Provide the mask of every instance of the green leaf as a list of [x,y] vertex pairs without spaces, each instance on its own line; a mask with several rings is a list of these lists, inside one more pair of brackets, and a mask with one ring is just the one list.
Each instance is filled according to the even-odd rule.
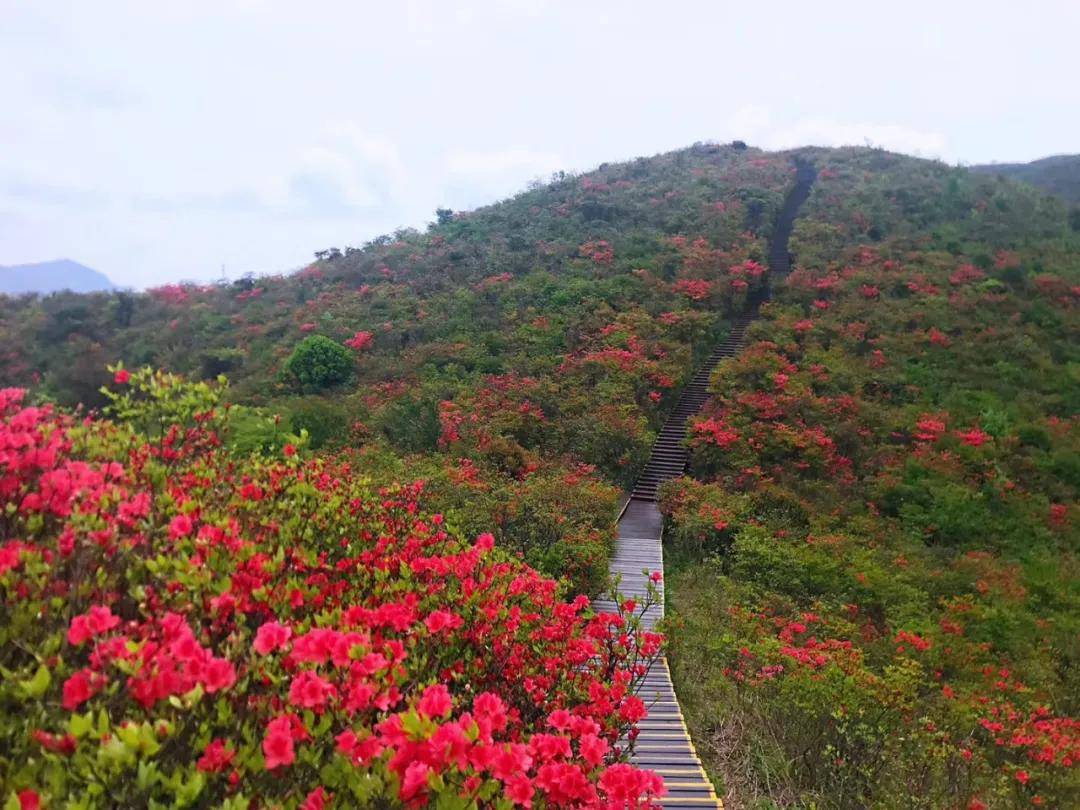
[[186,806],[194,803],[205,786],[206,782],[205,776],[201,771],[195,770],[191,775],[181,786],[176,795],[177,803],[181,806]]
[[88,712],[84,715],[72,714],[69,720],[69,731],[75,738],[81,738],[87,735],[93,729],[93,716],[92,712]]
[[415,709],[411,709],[401,717],[401,724],[402,730],[411,737],[417,738],[421,736],[424,728],[424,722]]
[[19,683],[20,690],[25,696],[33,699],[40,698],[47,690],[52,680],[50,670],[43,664],[41,664],[32,678]]

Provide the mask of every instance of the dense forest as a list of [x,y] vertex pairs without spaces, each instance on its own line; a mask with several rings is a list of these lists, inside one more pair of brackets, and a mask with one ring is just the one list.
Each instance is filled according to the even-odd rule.
[[[709,144],[551,179],[511,199],[467,213],[441,210],[425,232],[404,230],[362,246],[325,249],[300,273],[207,286],[176,284],[147,291],[0,297],[0,470],[4,686],[3,779],[60,796],[86,789],[96,802],[210,804],[435,801],[574,806],[651,800],[658,786],[622,760],[626,735],[643,710],[629,692],[659,651],[659,637],[625,630],[640,605],[605,619],[585,599],[605,591],[615,516],[680,388],[741,311],[762,303],[745,351],[716,368],[710,403],[690,424],[691,474],[664,486],[667,654],[697,746],[728,807],[1064,807],[1080,792],[1080,599],[1077,557],[1080,475],[1080,223],[1065,202],[1008,179],[870,149],[764,151]],[[796,271],[771,285],[765,262],[774,218],[793,182],[796,153],[819,173],[791,240]]]

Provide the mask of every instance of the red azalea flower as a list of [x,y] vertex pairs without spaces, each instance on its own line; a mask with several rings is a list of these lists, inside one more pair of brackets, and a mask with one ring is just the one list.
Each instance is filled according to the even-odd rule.
[[224,740],[220,738],[216,738],[206,745],[202,755],[197,762],[197,768],[202,771],[210,773],[219,772],[226,769],[235,757],[236,752],[227,746]]
[[425,688],[417,707],[420,712],[430,718],[445,717],[449,715],[452,709],[452,701],[447,687],[442,684],[436,684]]
[[54,753],[58,753],[65,756],[69,756],[74,753],[78,745],[77,739],[69,733],[62,736],[62,737],[54,735],[39,729],[37,729],[32,732],[33,739],[46,750]]
[[213,693],[230,687],[236,682],[236,674],[234,666],[229,660],[222,658],[211,658],[204,674],[202,682],[208,693]]
[[77,647],[89,639],[102,634],[119,625],[120,619],[111,613],[110,607],[105,606],[92,606],[87,613],[73,617],[67,636],[68,642]]
[[581,756],[590,766],[595,767],[599,765],[604,759],[610,747],[607,742],[594,734],[584,734],[579,741],[579,749]]
[[96,692],[91,677],[91,670],[84,669],[75,673],[66,680],[63,686],[63,697],[62,706],[69,711],[73,711],[92,697]]
[[438,633],[444,630],[451,630],[461,626],[463,622],[462,618],[448,611],[437,610],[429,614],[425,621],[425,625],[429,631],[434,634]]
[[312,671],[304,671],[293,679],[289,691],[289,701],[291,705],[299,707],[320,709],[324,707],[330,698],[336,694],[336,689],[329,683]]
[[291,765],[295,760],[295,753],[291,719],[287,714],[276,718],[267,724],[265,736],[262,745],[266,769],[271,770],[283,766]]
[[173,540],[188,536],[192,533],[193,527],[193,523],[189,515],[185,514],[177,514],[171,521],[169,527],[169,537]]
[[514,804],[529,807],[535,791],[529,778],[523,772],[510,777],[504,781],[506,795]]
[[267,655],[284,647],[289,640],[292,634],[291,628],[275,621],[263,623],[257,631],[253,647],[260,655]]
[[975,447],[979,447],[985,443],[992,437],[977,427],[964,432],[956,432],[956,435],[964,444]]
[[420,762],[413,762],[406,768],[401,788],[401,799],[407,801],[426,791],[428,786],[428,778],[432,771],[426,763]]
[[325,810],[328,804],[333,797],[333,794],[329,794],[322,786],[320,786],[308,794],[300,806],[300,810]]

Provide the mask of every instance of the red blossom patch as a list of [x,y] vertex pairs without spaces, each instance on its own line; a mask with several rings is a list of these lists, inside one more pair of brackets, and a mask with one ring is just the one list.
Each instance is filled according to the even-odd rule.
[[[45,721],[12,741],[31,778],[58,785],[49,768],[61,768],[76,794],[84,793],[89,767],[121,740],[148,751],[151,742],[169,773],[202,773],[206,790],[223,797],[239,789],[266,807],[303,796],[306,807],[323,807],[333,798],[318,781],[325,765],[345,764],[337,779],[379,786],[379,802],[438,803],[440,794],[504,796],[513,801],[543,798],[554,806],[647,802],[662,789],[658,777],[622,761],[620,745],[647,710],[633,693],[660,650],[660,636],[642,630],[629,614],[594,614],[586,597],[562,602],[557,585],[496,548],[489,533],[469,543],[450,534],[441,515],[424,513],[419,484],[374,491],[346,465],[324,460],[257,456],[242,460],[221,448],[215,431],[225,418],[210,407],[149,443],[109,422],[77,421],[50,408],[23,406],[21,391],[0,390],[0,495],[6,508],[0,574],[10,610],[19,612],[25,649],[63,649],[63,657],[44,655],[51,681],[27,708]],[[4,652],[18,682],[30,683],[42,664],[34,654]],[[138,371],[122,396],[135,409],[134,398],[169,382]],[[95,717],[95,733],[77,738],[67,733],[73,713]],[[59,597],[62,603],[83,606],[72,616],[45,608]],[[172,801],[151,782],[143,798]],[[534,419],[543,414],[527,401],[519,404]]]

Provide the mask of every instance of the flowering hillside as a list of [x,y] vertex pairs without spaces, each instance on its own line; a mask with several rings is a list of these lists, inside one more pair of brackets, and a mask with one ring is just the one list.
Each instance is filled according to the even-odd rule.
[[747,350],[719,367],[710,386],[715,395],[689,429],[693,477],[671,483],[663,492],[673,596],[673,670],[701,751],[737,808],[763,799],[789,807],[1067,807],[1080,795],[1080,598],[1077,554],[1080,537],[1080,318],[1080,246],[1061,205],[1007,184],[968,187],[945,170],[865,149],[812,153],[820,174],[791,244],[798,265],[752,330]]
[[214,386],[183,384],[169,375],[116,369],[112,409],[123,422],[78,419],[62,411],[29,405],[20,389],[0,389],[0,591],[5,609],[0,624],[0,781],[9,807],[229,807],[483,806],[620,807],[646,803],[659,791],[659,778],[620,761],[645,707],[632,693],[657,655],[660,637],[636,629],[640,608],[626,602],[622,614],[594,615],[585,596],[564,602],[556,584],[497,550],[490,534],[465,539],[439,515],[424,511],[421,485],[374,489],[347,466],[331,461],[303,461],[289,445],[275,459],[232,454],[222,446],[229,426]]
[[603,588],[619,486],[629,484],[646,457],[655,432],[691,370],[764,280],[763,258],[773,214],[792,179],[787,157],[725,147],[704,146],[557,179],[495,206],[457,214],[444,211],[427,232],[402,231],[358,249],[324,251],[320,260],[293,276],[242,280],[226,286],[173,285],[144,293],[0,300],[0,384],[27,387],[67,404],[101,405],[106,364],[122,359],[130,368],[146,364],[197,378],[230,377],[230,401],[247,406],[234,415],[234,442],[248,449],[279,451],[290,435],[308,431],[307,450],[343,454],[382,483],[423,478],[429,503],[471,534],[486,532],[545,572],[567,577],[578,590],[595,593]]
[[[624,761],[644,706],[630,693],[658,652],[659,638],[633,628],[645,605],[625,604],[623,616],[594,616],[588,598],[605,591],[619,497],[635,479],[683,386],[740,314],[771,295],[741,354],[717,367],[706,408],[689,423],[690,474],[663,488],[669,658],[696,744],[731,807],[1067,807],[1080,792],[1080,572],[1077,567],[1080,473],[1080,223],[1062,202],[1001,178],[867,148],[773,153],[710,144],[566,176],[475,212],[440,211],[427,231],[403,230],[356,248],[322,250],[313,264],[291,275],[95,295],[0,298],[0,523],[1,780],[11,807],[85,796],[86,806],[619,806],[655,797],[657,780]],[[768,278],[769,236],[794,177],[793,156],[813,162],[818,175],[790,239],[797,266],[787,279]]]

